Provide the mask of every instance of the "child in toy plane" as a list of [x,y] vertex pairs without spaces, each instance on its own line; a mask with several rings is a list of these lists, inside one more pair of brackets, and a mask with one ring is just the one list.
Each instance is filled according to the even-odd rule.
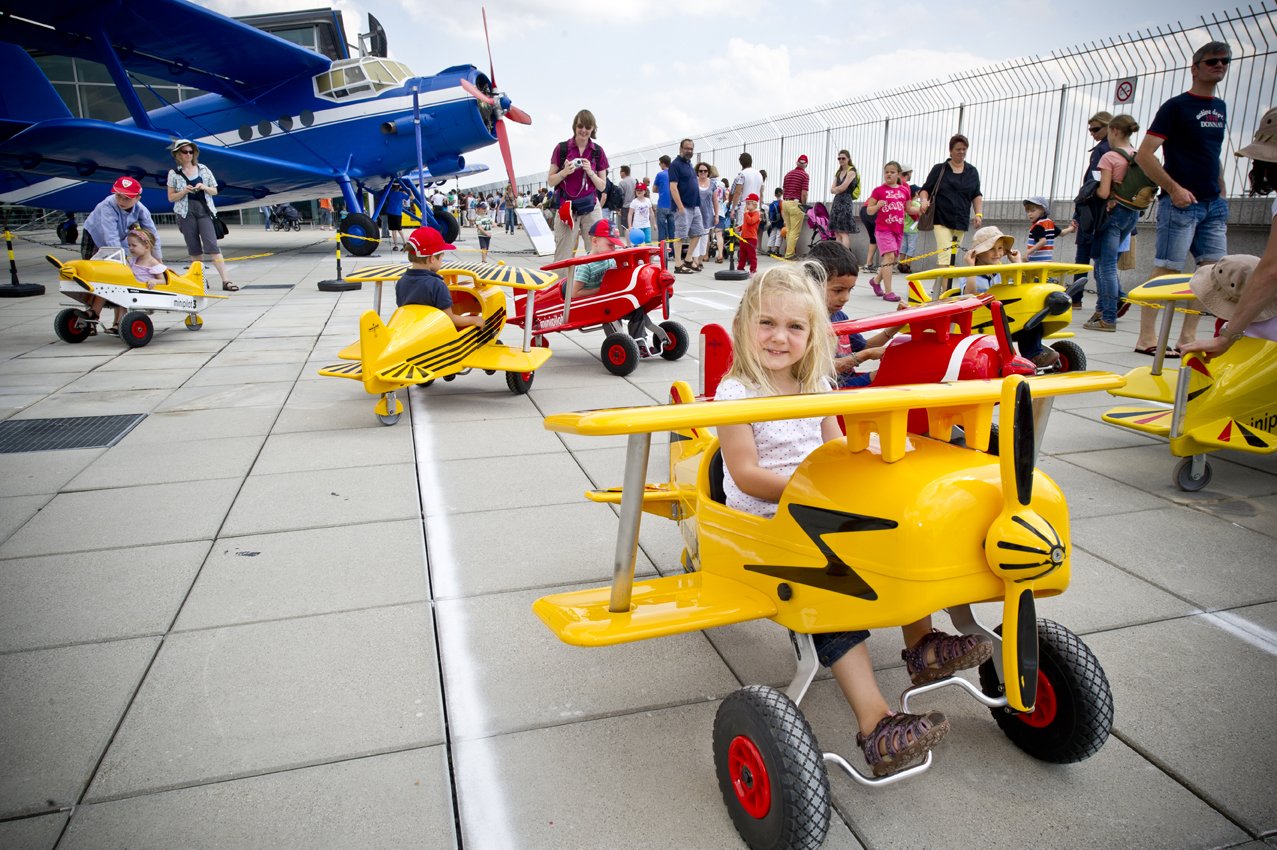
[[[1014,237],[1004,235],[995,225],[980,228],[974,235],[971,248],[965,256],[967,266],[984,266],[1001,264],[1007,261],[1015,263],[1020,261],[1019,252],[1014,249]],[[1059,353],[1043,345],[1044,330],[1040,323],[1030,328],[1025,328],[1015,332],[1012,337],[1019,347],[1020,354],[1041,368],[1053,368],[1061,362]],[[986,292],[1002,279],[996,272],[971,276],[966,279],[964,290],[967,294],[978,294]]]
[[454,312],[451,292],[439,271],[443,266],[443,252],[456,250],[454,246],[445,242],[437,230],[423,225],[412,232],[405,246],[412,267],[399,278],[396,284],[396,304],[400,307],[410,304],[416,304],[435,307],[447,315],[458,330],[467,327],[480,327],[485,323],[482,315],[462,315]]
[[[821,295],[805,273],[791,266],[779,266],[754,277],[746,289],[733,323],[734,363],[716,390],[716,400],[833,390],[833,343],[826,331]],[[891,712],[877,685],[866,645],[867,630],[813,635],[820,663],[830,668],[858,720],[857,742],[875,775],[885,777],[918,763],[946,735],[950,724],[940,711],[921,715]],[[835,416],[818,419],[804,419],[721,426],[718,430],[724,463],[724,488],[728,507],[765,517],[773,517],[790,477],[807,455],[827,442],[842,437]],[[932,631],[929,618],[904,628],[923,627],[922,635],[905,655],[911,679],[917,684],[944,677],[957,670],[975,667],[991,656],[992,642],[981,636],[955,637]]]

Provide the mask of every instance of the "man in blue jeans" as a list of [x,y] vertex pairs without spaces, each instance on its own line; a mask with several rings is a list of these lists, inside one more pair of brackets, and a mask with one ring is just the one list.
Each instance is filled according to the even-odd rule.
[[673,239],[675,211],[672,204],[669,189],[669,175],[668,171],[672,159],[667,155],[662,155],[659,160],[660,170],[653,181],[657,194],[657,203],[655,211],[658,239],[672,259],[673,252],[668,240]]
[[[1194,52],[1191,68],[1192,85],[1189,91],[1162,103],[1135,156],[1136,164],[1163,189],[1157,205],[1157,237],[1154,276],[1182,273],[1189,253],[1199,267],[1212,264],[1226,253],[1227,200],[1223,195],[1222,147],[1225,136],[1227,113],[1225,101],[1214,96],[1231,63],[1231,50],[1227,43],[1212,41]],[[1144,306],[1136,352],[1151,355],[1157,354],[1156,310]],[[1185,314],[1177,346],[1167,350],[1167,357],[1179,357],[1179,349],[1195,340],[1198,315]],[[1159,147],[1164,147],[1164,165],[1154,156]]]

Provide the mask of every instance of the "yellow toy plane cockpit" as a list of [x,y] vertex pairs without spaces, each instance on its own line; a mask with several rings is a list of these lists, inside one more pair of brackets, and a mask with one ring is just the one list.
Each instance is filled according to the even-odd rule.
[[[508,389],[518,395],[528,392],[536,370],[552,356],[549,348],[530,346],[530,330],[525,329],[522,350],[507,346],[497,339],[507,320],[506,297],[501,287],[530,291],[541,291],[559,282],[556,274],[510,266],[478,263],[449,263],[439,272],[448,283],[455,312],[483,316],[483,326],[457,329],[448,315],[431,306],[411,304],[398,308],[387,323],[383,323],[377,310],[366,311],[360,318],[360,339],[339,352],[338,357],[349,362],[332,364],[318,371],[320,375],[362,380],[367,393],[381,396],[374,409],[382,424],[393,425],[404,410],[396,395],[397,390],[416,384],[428,386],[439,378],[449,381],[474,369],[506,372]],[[397,281],[410,267],[402,263],[363,269],[345,280],[378,283],[378,307],[381,282]]]
[[[960,686],[989,708],[1012,742],[1033,756],[1057,764],[1083,760],[1098,751],[1112,727],[1112,694],[1098,662],[1074,633],[1036,615],[1035,598],[1063,593],[1070,581],[1069,519],[1064,497],[1053,481],[1035,470],[1034,399],[1118,387],[1123,379],[1108,373],[1074,373],[761,398],[694,403],[690,385],[675,383],[669,405],[551,415],[545,422],[548,430],[585,435],[629,435],[623,488],[588,492],[591,501],[620,504],[620,524],[611,586],[543,596],[532,609],[559,639],[576,646],[603,646],[767,618],[792,631],[798,670],[787,691],[753,685],[726,698],[715,722],[714,749],[718,780],[734,823],[749,846],[792,846],[772,841],[776,830],[823,839],[829,818],[828,776],[823,768],[797,776],[795,765],[833,764],[864,785],[888,784],[929,769],[932,759],[881,779],[865,776],[836,753],[823,753],[797,707],[819,670],[811,634],[901,626],[945,607],[959,632],[987,635],[1000,650],[980,670],[980,688],[959,677],[912,687],[901,696],[905,712],[910,698],[943,686]],[[840,415],[847,435],[816,450],[797,467],[770,520],[725,505],[722,458],[712,426]],[[645,511],[680,523],[685,574],[633,581],[640,519]],[[669,483],[647,485],[647,461],[653,432],[671,431]],[[970,445],[987,445],[996,405],[1000,403],[999,457],[948,443],[953,425],[962,425]],[[972,604],[1001,600],[1003,621],[998,632],[976,621]],[[929,434],[909,434],[909,411],[927,411]]]
[[1164,307],[1154,365],[1138,367],[1127,374],[1125,387],[1109,390],[1112,395],[1142,400],[1148,404],[1115,407],[1102,414],[1103,421],[1122,428],[1167,438],[1173,456],[1182,458],[1173,471],[1173,481],[1182,491],[1196,491],[1208,486],[1214,472],[1205,455],[1223,449],[1263,454],[1277,452],[1277,343],[1243,336],[1222,355],[1208,360],[1197,354],[1185,355],[1178,369],[1164,369],[1164,357],[1176,306],[1195,300],[1189,285],[1192,275],[1178,274],[1154,278],[1127,293],[1126,298],[1135,303]]
[[[1067,330],[1071,322],[1072,299],[1067,289],[1058,282],[1066,275],[1090,272],[1090,265],[1055,262],[1028,262],[978,266],[940,267],[908,275],[909,303],[916,306],[934,300],[924,287],[925,281],[934,281],[935,299],[943,299],[962,295],[961,286],[946,287],[947,283],[960,278],[992,274],[999,274],[999,282],[989,287],[988,293],[1003,305],[1008,334],[1018,342],[1022,333],[1038,329],[1042,337],[1053,340],[1050,346],[1060,357],[1059,362],[1048,370],[1055,372],[1084,371],[1087,367],[1085,355],[1080,346],[1070,339],[1074,334]],[[992,316],[987,307],[974,314],[972,330],[981,333],[993,333]]]
[[[154,336],[154,327],[150,315],[157,312],[174,312],[184,314],[186,329],[198,332],[203,326],[201,312],[213,302],[229,297],[205,292],[202,263],[195,261],[183,275],[166,267],[163,281],[150,288],[136,278],[126,261],[124,248],[103,248],[91,259],[64,263],[50,254],[45,257],[59,272],[61,293],[87,308],[97,296],[109,307],[119,307],[126,311],[119,324],[119,336],[127,347],[136,348],[147,345]],[[80,343],[95,333],[101,320],[89,310],[71,307],[58,312],[53,325],[59,338],[68,343]]]

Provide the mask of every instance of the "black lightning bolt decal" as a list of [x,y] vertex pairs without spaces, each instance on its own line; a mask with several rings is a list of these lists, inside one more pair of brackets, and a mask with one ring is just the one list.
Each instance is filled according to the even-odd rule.
[[828,560],[824,570],[814,566],[791,566],[745,565],[745,569],[790,582],[872,601],[878,598],[875,591],[822,540],[824,535],[837,533],[888,530],[896,528],[899,523],[885,518],[830,510],[803,505],[790,504],[789,509],[792,517]]

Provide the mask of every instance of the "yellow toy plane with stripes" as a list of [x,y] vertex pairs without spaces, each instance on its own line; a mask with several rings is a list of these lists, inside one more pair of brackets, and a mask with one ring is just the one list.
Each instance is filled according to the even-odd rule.
[[[449,263],[439,272],[449,284],[454,312],[483,316],[483,326],[457,329],[447,315],[435,307],[414,304],[401,307],[383,324],[377,309],[364,312],[360,319],[359,339],[337,354],[342,361],[319,370],[320,375],[361,380],[368,393],[381,396],[374,409],[382,424],[394,425],[404,409],[395,392],[412,384],[428,386],[440,378],[449,381],[476,368],[491,374],[505,371],[509,390],[519,395],[527,392],[533,383],[534,372],[552,356],[549,348],[531,348],[530,332],[525,330],[522,350],[507,346],[498,338],[507,320],[506,297],[501,287],[537,292],[559,282],[555,274],[511,266],[477,263]],[[380,284],[397,280],[410,267],[404,263],[362,269],[345,280]]]
[[1182,458],[1173,471],[1173,482],[1184,491],[1197,491],[1209,485],[1213,470],[1205,455],[1223,449],[1263,454],[1277,452],[1277,344],[1245,336],[1236,342],[1224,354],[1208,361],[1196,353],[1185,356],[1178,369],[1163,369],[1163,362],[1176,304],[1182,305],[1195,299],[1189,285],[1192,276],[1180,274],[1157,277],[1128,292],[1127,299],[1138,304],[1165,304],[1154,365],[1138,367],[1127,374],[1125,386],[1110,391],[1112,395],[1142,400],[1146,404],[1121,406],[1106,411],[1101,419],[1119,427],[1166,438],[1174,457]]
[[[852,391],[696,403],[690,385],[675,383],[669,405],[557,414],[546,418],[547,430],[584,435],[629,435],[623,488],[587,492],[589,500],[620,505],[620,523],[611,586],[548,595],[534,602],[533,610],[560,640],[576,646],[604,646],[694,631],[767,618],[790,630],[798,657],[798,672],[786,691],[752,685],[726,698],[719,710],[713,736],[719,785],[737,828],[750,846],[792,846],[767,840],[776,830],[822,838],[829,819],[828,777],[820,761],[834,763],[862,784],[885,784],[926,770],[932,759],[883,778],[866,777],[835,753],[822,753],[797,706],[818,671],[811,634],[901,626],[944,608],[960,632],[987,635],[1001,650],[980,669],[980,688],[959,677],[909,688],[901,701],[942,686],[960,685],[989,708],[1012,742],[1039,759],[1060,763],[1083,760],[1098,751],[1111,730],[1112,697],[1100,664],[1077,636],[1052,621],[1037,619],[1034,599],[1063,593],[1070,581],[1069,517],[1064,495],[1035,465],[1034,403],[1049,404],[1051,396],[1115,388],[1123,379],[1110,373],[1080,373],[861,389]],[[723,493],[723,464],[713,426],[840,415],[847,436],[824,444],[801,463],[782,494],[776,516],[767,519],[727,507]],[[641,514],[674,519],[682,530],[684,572],[636,582],[633,577]],[[645,483],[652,432],[670,431],[668,484]],[[962,425],[969,445],[987,445],[999,403],[999,457],[949,443],[952,425]],[[1002,627],[995,631],[976,621],[971,605],[1001,601]],[[929,435],[909,434],[909,412],[927,411]]]

